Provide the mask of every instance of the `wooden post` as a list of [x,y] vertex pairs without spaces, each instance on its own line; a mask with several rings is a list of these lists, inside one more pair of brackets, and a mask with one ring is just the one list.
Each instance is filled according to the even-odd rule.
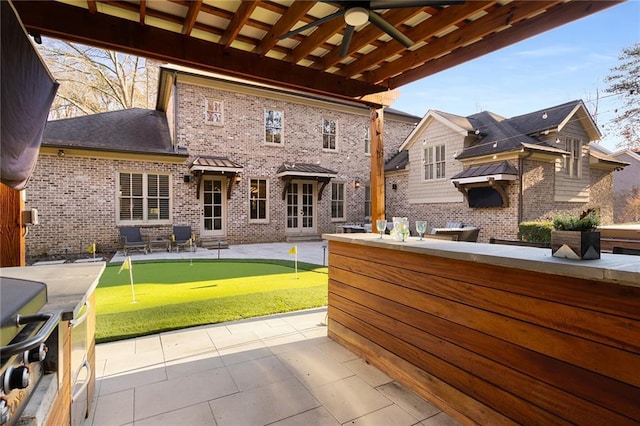
[[379,219],[385,219],[385,191],[384,168],[384,149],[383,136],[384,132],[383,123],[383,108],[370,107],[370,132],[371,154],[370,188],[371,194],[371,220],[375,228],[375,221]]
[[6,185],[0,183],[0,267],[25,266],[26,262],[26,251],[24,229],[22,221],[22,214],[24,203],[21,196],[21,192]]

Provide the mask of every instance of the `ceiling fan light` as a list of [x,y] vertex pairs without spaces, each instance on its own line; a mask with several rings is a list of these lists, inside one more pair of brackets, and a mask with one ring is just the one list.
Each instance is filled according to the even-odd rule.
[[369,17],[369,13],[367,9],[360,7],[355,7],[347,10],[344,15],[345,22],[349,25],[355,27],[360,26],[368,22]]

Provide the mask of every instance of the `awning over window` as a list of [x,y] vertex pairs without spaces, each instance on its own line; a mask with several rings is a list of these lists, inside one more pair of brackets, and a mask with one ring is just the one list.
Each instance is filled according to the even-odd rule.
[[504,162],[487,164],[468,168],[457,174],[451,178],[452,183],[463,195],[467,201],[470,207],[508,207],[509,203],[507,188],[509,182],[517,179],[519,174],[517,169],[507,161],[502,161]]
[[205,156],[198,156],[193,162],[190,167],[191,172],[210,172],[223,174],[228,173],[236,174],[243,172],[243,166],[225,157]]
[[316,164],[292,163],[284,163],[278,168],[276,176],[283,178],[291,177],[292,178],[318,180],[323,178],[328,179],[337,177],[337,173],[333,171],[320,166]]
[[474,183],[489,182],[490,180],[505,181],[516,180],[518,176],[518,172],[516,168],[506,161],[502,161],[504,162],[496,164],[495,163],[471,167],[466,169],[452,177],[451,179],[454,184],[462,184],[462,185]]
[[[277,169],[276,177],[282,178],[286,183],[294,179],[313,180],[323,183],[318,190],[318,200],[321,200],[324,189],[331,179],[338,176],[336,172],[320,166],[316,164],[294,163],[284,163]],[[282,197],[285,201],[288,185],[285,185],[283,191]]]
[[234,182],[238,181],[236,178],[243,170],[243,166],[225,157],[207,156],[199,156],[194,160],[190,166],[190,171],[196,176],[197,180],[196,196],[199,200],[202,179],[205,174],[226,176],[227,180],[227,199],[231,199],[231,193]]

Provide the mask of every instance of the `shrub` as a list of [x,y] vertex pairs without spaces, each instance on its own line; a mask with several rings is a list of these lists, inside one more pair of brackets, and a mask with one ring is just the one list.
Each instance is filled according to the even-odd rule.
[[553,226],[555,230],[576,231],[594,231],[600,223],[600,219],[594,209],[588,209],[580,215],[560,215],[553,218]]
[[551,232],[553,228],[553,223],[550,221],[546,221],[544,222],[523,222],[519,224],[519,235],[521,240],[531,242],[551,242]]

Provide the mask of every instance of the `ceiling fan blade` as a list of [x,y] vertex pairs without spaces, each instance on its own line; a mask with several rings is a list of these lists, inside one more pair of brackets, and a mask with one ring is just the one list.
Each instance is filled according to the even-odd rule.
[[407,48],[413,46],[414,42],[385,20],[378,14],[370,10],[369,17],[369,21],[374,25],[386,33],[398,42]]
[[408,0],[404,1],[384,0],[379,0],[377,1],[370,1],[370,9],[378,10],[379,9],[393,9],[409,7],[417,7],[436,6],[451,5],[464,4],[466,0]]
[[341,43],[340,58],[342,58],[346,56],[351,40],[355,30],[355,26],[347,25],[345,29]]
[[341,10],[332,14],[316,20],[310,23],[296,29],[288,32],[280,36],[279,39],[282,40],[293,36],[309,29],[315,27],[339,17],[343,16],[346,10]]

